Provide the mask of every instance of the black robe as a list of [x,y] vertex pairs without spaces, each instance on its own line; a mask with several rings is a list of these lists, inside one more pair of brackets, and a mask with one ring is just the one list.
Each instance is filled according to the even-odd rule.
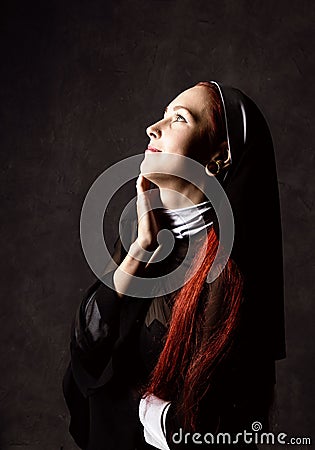
[[[144,443],[143,428],[138,417],[138,408],[141,395],[141,387],[145,384],[163,345],[163,326],[160,321],[151,317],[149,328],[144,323],[149,314],[153,302],[163,302],[170,300],[167,304],[171,310],[173,294],[147,299],[128,297],[121,300],[114,291],[105,284],[98,280],[88,291],[79,307],[72,327],[71,340],[71,361],[63,382],[64,393],[71,415],[70,432],[81,449],[88,450],[132,450],[151,447]],[[257,420],[263,421],[265,431],[268,424],[267,414],[272,397],[275,380],[274,358],[256,358],[249,341],[245,346],[246,332],[244,327],[243,334],[220,374],[215,389],[208,394],[201,405],[198,431],[210,432],[250,430],[251,423]],[[166,261],[159,263],[152,269],[150,275],[166,273],[179,265],[187,252],[187,239],[177,240],[173,251]],[[213,322],[220,303],[220,276],[212,284],[205,283],[200,301],[207,301],[211,297],[207,313]],[[181,448],[180,444],[173,444],[171,437],[172,433],[180,432],[181,424],[176,414],[175,405],[171,405],[167,415],[168,442],[170,449]],[[119,237],[115,245],[114,260],[118,265],[126,254]],[[130,243],[134,241],[136,234],[135,220],[129,224],[130,232]],[[106,275],[111,278],[114,271],[109,270]],[[186,443],[183,448],[189,448]],[[195,243],[199,242],[196,236]]]

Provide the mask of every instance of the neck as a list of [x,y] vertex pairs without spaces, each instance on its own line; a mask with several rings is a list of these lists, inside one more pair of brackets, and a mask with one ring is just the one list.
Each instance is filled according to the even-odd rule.
[[192,204],[198,204],[207,200],[207,199],[204,193],[196,187],[191,184],[187,185],[181,189],[180,193],[176,190],[169,188],[159,188],[159,192],[162,205],[164,208],[169,209],[183,208],[185,207],[192,206]]

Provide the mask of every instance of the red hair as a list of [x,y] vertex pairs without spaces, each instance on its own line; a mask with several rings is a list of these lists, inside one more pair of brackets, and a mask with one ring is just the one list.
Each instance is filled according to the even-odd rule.
[[216,85],[207,81],[202,82],[198,82],[195,86],[202,86],[206,88],[208,93],[208,98],[209,100],[207,105],[208,109],[208,133],[210,148],[215,148],[220,146],[220,144],[227,142],[227,135],[225,118],[223,105],[222,103],[220,94]]
[[[187,430],[194,430],[197,424],[198,408],[202,399],[213,385],[214,377],[218,369],[229,354],[239,319],[239,313],[243,292],[243,281],[242,276],[235,263],[230,259],[217,280],[209,285],[209,292],[206,296],[201,295],[205,285],[207,276],[217,253],[219,241],[213,226],[208,233],[203,247],[197,253],[192,265],[196,272],[184,285],[177,294],[175,299],[165,344],[146,388],[146,394],[153,394],[162,399],[176,402],[180,405],[177,411],[183,419],[183,427]],[[203,82],[196,85],[206,86],[209,91],[212,106],[209,111],[209,118],[213,134],[211,138],[212,142],[224,142],[226,137],[223,114],[223,109],[219,94],[215,86],[207,82]],[[214,298],[212,291],[214,284],[219,283],[219,296]],[[215,324],[207,312],[214,307],[215,313]],[[202,262],[200,254],[205,256]],[[206,302],[201,302],[204,297]]]

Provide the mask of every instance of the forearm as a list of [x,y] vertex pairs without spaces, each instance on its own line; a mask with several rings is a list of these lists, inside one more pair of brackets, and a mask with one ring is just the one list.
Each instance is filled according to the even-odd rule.
[[136,239],[131,245],[129,250],[126,256],[114,273],[113,277],[113,281],[117,295],[121,298],[128,293],[128,289],[130,289],[133,283],[137,281],[132,277],[142,277],[149,262],[152,257],[152,251],[150,247]]
[[[133,275],[141,277],[142,276],[151,253],[146,253],[144,249],[147,246],[144,244],[140,245],[139,240],[135,240],[130,246],[129,251],[124,259],[120,259],[120,263],[116,269],[106,273],[105,278],[111,279],[109,282],[115,285],[112,287],[106,283],[95,283],[89,290],[77,311],[74,329],[73,339],[78,345],[83,352],[88,353],[100,344],[108,343],[116,332],[117,324],[119,323],[120,299],[124,296],[124,292],[128,293],[128,288],[132,280]],[[120,243],[116,249],[121,255]]]

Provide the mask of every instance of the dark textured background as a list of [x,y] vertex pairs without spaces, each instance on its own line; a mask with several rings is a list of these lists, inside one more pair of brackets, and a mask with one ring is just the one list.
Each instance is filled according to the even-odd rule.
[[[1,320],[0,449],[72,450],[76,448],[67,432],[68,416],[61,392],[61,381],[68,359],[68,342],[70,323],[83,291],[94,279],[81,251],[79,235],[79,220],[82,203],[91,184],[97,176],[113,163],[144,150],[147,140],[144,128],[161,116],[162,108],[183,89],[200,80],[213,79],[239,87],[257,101],[268,120],[274,139],[280,186],[284,241],[286,302],[287,359],[277,363],[278,377],[276,428],[294,436],[315,435],[313,417],[314,411],[314,307],[313,301],[314,265],[314,153],[311,143],[313,131],[311,106],[314,98],[314,41],[315,3],[310,1],[182,0],[119,1],[113,2],[87,1],[1,2],[1,9],[1,190]],[[114,223],[107,222],[110,244],[115,232]],[[112,206],[113,218],[117,211]]]

